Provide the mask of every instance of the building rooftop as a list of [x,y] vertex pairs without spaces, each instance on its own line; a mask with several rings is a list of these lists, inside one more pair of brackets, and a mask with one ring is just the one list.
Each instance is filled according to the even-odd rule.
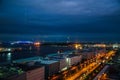
[[[20,67],[22,70],[24,70],[24,71],[30,71],[30,70],[33,70],[44,66],[43,65],[39,64],[38,63],[34,62],[34,64],[33,63],[31,64],[31,62],[28,63],[25,63],[25,64],[16,64],[16,66]],[[30,64],[29,64],[30,63]]]
[[28,58],[15,60],[12,62],[17,63],[24,63],[32,61],[39,60],[41,58],[39,57],[32,57]]
[[57,62],[59,61],[51,60],[41,60],[40,63],[43,64],[52,64]]

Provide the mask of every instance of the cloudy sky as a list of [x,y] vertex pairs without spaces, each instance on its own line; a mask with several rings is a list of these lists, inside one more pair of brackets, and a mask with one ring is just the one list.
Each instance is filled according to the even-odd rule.
[[88,40],[97,41],[119,41],[120,39],[120,1],[118,0],[0,0],[0,41],[7,40],[5,41],[12,40],[37,40],[56,41],[63,41],[69,39],[75,41],[75,40],[82,41],[80,40],[90,41]]

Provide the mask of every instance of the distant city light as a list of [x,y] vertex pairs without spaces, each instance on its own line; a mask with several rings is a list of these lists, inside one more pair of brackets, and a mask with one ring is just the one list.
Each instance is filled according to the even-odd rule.
[[11,51],[10,47],[8,50],[9,51]]
[[34,42],[34,45],[38,47],[38,45],[39,47],[41,43],[39,42]]
[[101,47],[105,48],[107,46],[104,44],[95,44],[94,47]]
[[12,45],[15,44],[22,44],[20,43],[25,44],[32,44],[34,42],[28,41],[16,41],[11,43]]
[[75,49],[82,49],[82,45],[80,44],[75,44]]

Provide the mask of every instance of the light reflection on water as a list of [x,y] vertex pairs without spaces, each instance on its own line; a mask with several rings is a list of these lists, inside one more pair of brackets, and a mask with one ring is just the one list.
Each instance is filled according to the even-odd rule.
[[11,60],[12,55],[11,54],[13,53],[0,53],[0,62],[1,62],[5,61],[10,62]]
[[11,61],[11,53],[7,53],[7,61]]
[[34,51],[30,49],[31,50],[26,51],[22,51],[12,52],[0,53],[0,63],[3,62],[11,62],[13,60],[26,58],[38,56],[44,56],[48,54],[52,54],[50,53],[54,54],[52,53],[57,53],[59,49],[60,50],[62,51],[65,52],[63,51],[74,50],[70,47],[59,47],[53,46],[55,47],[51,46],[40,46],[42,47],[37,47],[35,51],[34,49]]

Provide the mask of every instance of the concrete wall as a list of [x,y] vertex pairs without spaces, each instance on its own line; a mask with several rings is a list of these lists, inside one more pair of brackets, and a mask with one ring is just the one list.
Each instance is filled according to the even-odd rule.
[[26,80],[45,80],[44,75],[45,77],[44,67],[40,67],[42,68],[39,68],[32,70],[26,72]]
[[67,67],[67,64],[66,59],[62,59],[58,62],[60,63],[59,69],[60,67],[60,72],[63,68]]
[[26,80],[26,73],[23,73],[23,74],[11,76],[12,77],[7,78],[7,80]]
[[53,75],[54,74],[59,72],[59,66],[60,66],[59,62],[53,62],[55,63],[48,64],[44,64],[45,66],[45,79],[48,79],[48,77]]
[[73,56],[75,57],[71,57],[71,65],[74,65],[80,62],[82,58],[81,56]]

